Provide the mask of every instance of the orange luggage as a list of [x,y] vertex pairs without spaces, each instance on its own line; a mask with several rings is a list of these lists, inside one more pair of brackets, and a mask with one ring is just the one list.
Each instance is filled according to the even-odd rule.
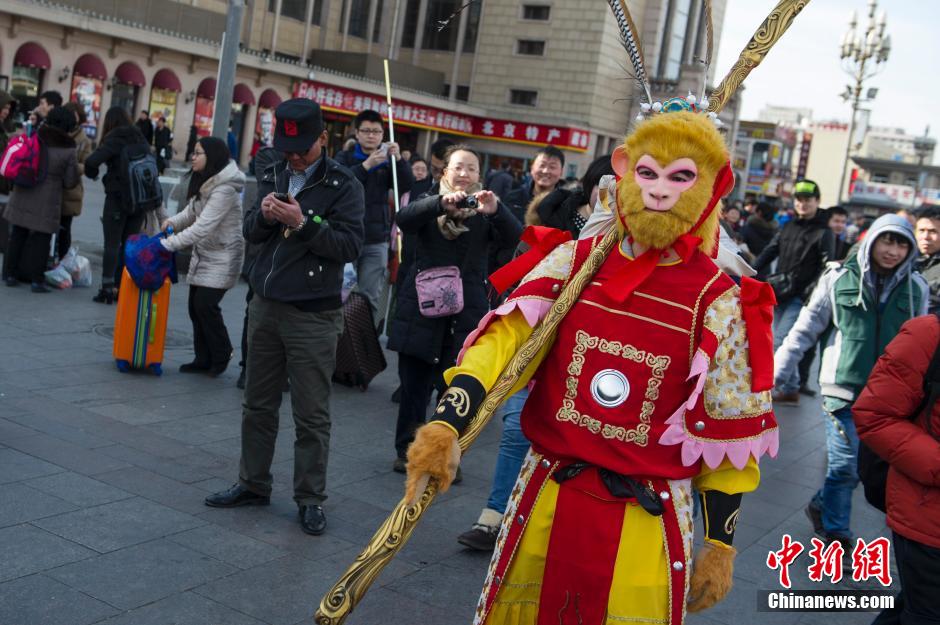
[[170,279],[166,277],[162,287],[155,291],[138,288],[125,267],[122,274],[115,320],[113,355],[119,370],[125,372],[134,369],[149,369],[157,375],[162,375],[162,368],[170,294]]

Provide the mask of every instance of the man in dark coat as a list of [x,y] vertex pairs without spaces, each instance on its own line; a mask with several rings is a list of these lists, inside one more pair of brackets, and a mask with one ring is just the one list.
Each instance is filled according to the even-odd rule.
[[262,177],[255,206],[247,213],[243,226],[245,238],[261,247],[249,274],[254,296],[250,304],[246,377],[243,410],[239,481],[229,489],[206,497],[206,506],[223,507],[269,504],[272,485],[271,467],[276,441],[283,382],[287,374],[291,380],[291,405],[295,427],[293,492],[302,531],[317,536],[325,530],[326,520],[322,505],[325,499],[330,433],[329,402],[337,342],[343,328],[341,292],[344,264],[358,258],[363,238],[363,197],[361,185],[348,170],[326,156],[324,149],[328,139],[319,105],[307,98],[285,100],[277,109],[273,148],[284,153],[286,159],[267,168]]
[[172,156],[172,149],[171,147],[173,135],[169,128],[167,127],[165,118],[161,116],[157,118],[156,125],[156,129],[152,131],[153,135],[153,142],[156,152],[159,173],[162,175]]
[[[773,287],[777,298],[773,324],[775,350],[780,346],[794,324],[804,303],[808,300],[814,286],[835,253],[835,236],[828,226],[828,214],[819,210],[820,191],[818,185],[813,181],[806,179],[797,181],[794,188],[796,218],[788,221],[758,257],[754,264],[759,276],[766,277]],[[779,386],[774,396],[776,402],[798,404],[800,391],[808,391],[806,384],[815,354],[815,347],[806,352],[799,366],[798,376]],[[775,274],[767,276],[766,272],[773,260],[778,260]]]
[[930,300],[929,309],[931,313],[940,312],[940,207],[930,206],[919,212],[915,227],[918,250],[921,256],[918,262],[918,269],[927,281],[930,289]]
[[154,145],[154,129],[147,110],[142,110],[137,121],[136,120],[135,125],[141,133],[148,144],[149,145]]
[[384,130],[381,116],[375,110],[363,110],[355,118],[356,142],[352,148],[336,155],[336,161],[349,169],[364,188],[365,239],[362,251],[356,263],[358,289],[369,301],[374,314],[378,315],[382,291],[385,284],[392,216],[389,204],[389,191],[393,189],[393,179],[390,167],[394,165],[397,175],[398,191],[400,195],[411,190],[414,180],[409,163],[401,158],[399,145],[395,143],[382,144]]

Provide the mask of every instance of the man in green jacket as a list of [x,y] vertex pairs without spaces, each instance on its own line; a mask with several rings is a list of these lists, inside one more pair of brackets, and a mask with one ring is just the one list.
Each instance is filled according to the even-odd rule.
[[912,269],[917,256],[913,229],[907,219],[894,215],[884,215],[875,221],[855,256],[847,259],[843,265],[824,274],[775,355],[775,381],[783,381],[792,375],[804,353],[822,338],[824,346],[819,378],[826,418],[828,468],[824,484],[805,509],[816,533],[827,542],[838,539],[850,553],[852,535],[849,527],[852,493],[858,482],[856,466],[858,439],[850,409],[864,386],[877,359],[907,319],[927,313],[929,293],[926,281]]

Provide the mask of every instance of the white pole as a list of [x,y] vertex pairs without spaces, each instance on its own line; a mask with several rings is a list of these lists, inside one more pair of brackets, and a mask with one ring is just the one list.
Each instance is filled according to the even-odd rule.
[[[388,59],[384,59],[384,72],[388,112],[388,116],[389,136],[390,142],[395,143],[394,124],[394,119],[389,72],[389,64]],[[390,162],[390,166],[392,174],[395,214],[397,215],[400,209],[400,202],[398,189],[397,170],[397,164],[394,155]],[[390,290],[389,293],[384,317],[383,334],[387,338],[388,334],[389,316],[391,312],[392,300],[392,295]],[[396,244],[399,264],[401,260],[401,238],[399,234]]]

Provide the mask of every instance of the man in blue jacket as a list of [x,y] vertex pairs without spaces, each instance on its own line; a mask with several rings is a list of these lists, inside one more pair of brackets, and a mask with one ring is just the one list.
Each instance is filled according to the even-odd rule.
[[414,180],[410,165],[401,158],[399,145],[395,143],[383,143],[384,129],[381,116],[377,111],[367,109],[359,113],[355,119],[356,143],[352,148],[336,154],[336,162],[347,167],[364,187],[365,238],[362,251],[356,263],[358,289],[369,300],[374,315],[378,315],[378,308],[386,278],[392,210],[390,206],[390,192],[393,188],[392,166],[396,167],[399,196],[411,190]]
[[257,202],[244,219],[244,236],[260,248],[248,276],[254,294],[249,307],[248,349],[243,411],[239,480],[232,488],[206,497],[205,504],[216,507],[269,504],[272,482],[270,469],[274,453],[284,378],[290,376],[291,405],[295,426],[293,491],[303,532],[320,535],[327,526],[322,504],[326,497],[326,474],[330,434],[329,402],[337,342],[343,328],[341,292],[344,264],[358,258],[363,242],[363,186],[348,171],[326,156],[323,147],[328,140],[319,106],[307,98],[287,100],[277,107],[274,147],[286,157],[266,169],[259,183]]

